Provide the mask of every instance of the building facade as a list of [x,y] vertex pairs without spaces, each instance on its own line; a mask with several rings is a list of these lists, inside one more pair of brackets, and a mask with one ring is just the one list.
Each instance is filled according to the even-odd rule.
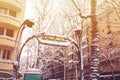
[[25,2],[27,0],[0,0],[0,79],[2,80],[6,79],[4,80],[8,80],[12,78],[13,71],[13,67],[14,55],[15,55],[14,53],[14,49],[15,43],[17,32],[24,18]]

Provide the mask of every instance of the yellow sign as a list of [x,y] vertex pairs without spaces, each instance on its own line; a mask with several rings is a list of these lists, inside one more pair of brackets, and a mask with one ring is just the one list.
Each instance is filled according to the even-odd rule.
[[69,46],[70,44],[70,43],[64,36],[56,35],[44,34],[45,35],[41,35],[39,38],[40,42],[43,44],[51,45],[60,46]]
[[41,37],[43,38],[41,39],[45,40],[58,42],[67,42],[66,39],[60,37],[52,36],[45,35]]

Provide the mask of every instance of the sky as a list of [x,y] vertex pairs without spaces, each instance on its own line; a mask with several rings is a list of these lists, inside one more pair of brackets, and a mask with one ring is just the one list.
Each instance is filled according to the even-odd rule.
[[[30,5],[32,5],[31,0],[26,0],[26,4],[25,13],[25,21],[27,19],[32,20],[32,17],[34,13],[33,10],[35,9]],[[27,27],[26,27],[23,32],[22,37],[22,42],[23,44],[30,35],[31,37],[32,32],[33,32],[31,28]]]
[[32,5],[31,0],[26,0],[26,4],[25,15],[25,19],[29,19],[33,16],[34,10],[33,12],[34,8],[30,5]]

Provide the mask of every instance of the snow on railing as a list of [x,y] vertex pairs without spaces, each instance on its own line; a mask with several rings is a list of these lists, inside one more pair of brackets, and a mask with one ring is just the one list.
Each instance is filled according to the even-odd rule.
[[7,14],[0,14],[1,17],[9,18],[9,19],[14,21],[20,24],[20,20],[15,17],[11,16]]
[[12,60],[0,59],[0,62],[12,63],[11,64],[14,62]]
[[15,38],[9,37],[10,36],[0,35],[0,38],[11,40],[11,41],[15,41]]

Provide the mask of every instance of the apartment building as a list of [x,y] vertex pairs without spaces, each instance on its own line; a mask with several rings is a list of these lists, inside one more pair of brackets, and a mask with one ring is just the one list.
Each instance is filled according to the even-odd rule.
[[13,70],[13,66],[14,54],[15,56],[14,52],[14,49],[15,43],[17,32],[20,26],[24,19],[25,5],[25,1],[27,0],[0,0],[0,80],[8,80],[12,79]]

